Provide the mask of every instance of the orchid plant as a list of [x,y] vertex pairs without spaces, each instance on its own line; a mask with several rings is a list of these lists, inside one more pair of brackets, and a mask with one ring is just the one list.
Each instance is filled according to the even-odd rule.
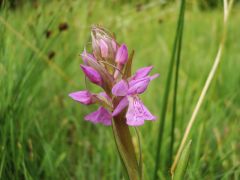
[[114,36],[105,29],[99,26],[93,26],[91,31],[92,41],[92,53],[88,53],[85,48],[81,56],[84,62],[80,66],[87,79],[94,84],[102,88],[104,92],[96,93],[92,93],[88,90],[84,90],[71,93],[69,95],[72,99],[85,105],[98,104],[100,105],[97,110],[85,116],[85,120],[95,124],[99,123],[108,126],[112,125],[115,139],[119,153],[125,168],[126,168],[129,179],[137,179],[141,177],[140,169],[141,165],[137,160],[128,126],[139,126],[144,124],[145,120],[154,121],[156,118],[146,107],[140,99],[139,95],[145,92],[150,82],[158,76],[158,74],[150,76],[149,74],[153,67],[151,66],[138,69],[134,75],[131,75],[131,70],[133,55],[133,50],[130,56],[126,44],[120,44],[115,40]]

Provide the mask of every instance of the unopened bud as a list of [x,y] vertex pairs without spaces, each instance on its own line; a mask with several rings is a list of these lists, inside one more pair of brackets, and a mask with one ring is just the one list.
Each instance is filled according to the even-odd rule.
[[104,29],[97,26],[93,26],[91,36],[92,34],[92,45],[94,56],[97,58],[107,59],[111,59],[114,60],[116,54],[117,48],[117,44],[113,36],[110,34]]
[[102,78],[98,71],[97,71],[93,68],[89,66],[81,65],[80,65],[84,73],[89,80],[94,83],[101,86],[102,84]]
[[128,59],[128,50],[126,45],[124,44],[122,44],[118,49],[115,60],[117,63],[122,64],[122,65],[126,63]]

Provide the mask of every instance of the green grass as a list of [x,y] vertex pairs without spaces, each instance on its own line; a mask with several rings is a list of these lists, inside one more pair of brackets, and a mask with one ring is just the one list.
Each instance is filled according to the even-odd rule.
[[[164,87],[167,74],[178,14],[178,5],[174,4],[164,7],[155,4],[138,12],[133,4],[104,3],[100,1],[71,1],[67,4],[63,1],[53,1],[49,3],[40,3],[36,10],[29,4],[13,11],[1,9],[0,14],[5,21],[13,27],[14,33],[0,21],[0,179],[122,179],[122,169],[113,137],[111,128],[93,125],[83,120],[84,116],[97,107],[86,107],[74,102],[68,97],[68,93],[85,88],[84,77],[79,67],[82,61],[79,55],[89,42],[91,24],[99,23],[116,33],[118,40],[127,44],[130,48],[135,50],[134,65],[134,70],[143,66],[154,65],[154,72],[160,73],[160,77],[154,81],[142,98],[153,114],[159,115],[162,105]],[[188,179],[239,179],[240,175],[239,133],[240,101],[240,64],[239,43],[240,31],[238,27],[240,20],[240,6],[235,6],[231,14],[228,29],[228,35],[222,61],[191,132],[192,145],[190,159],[187,172]],[[222,9],[217,9],[203,12],[189,6],[185,15],[184,36],[183,40],[181,65],[179,71],[179,81],[174,151],[174,155],[182,138],[183,133],[211,67],[218,48],[222,27]],[[154,123],[149,122],[139,128],[142,144],[144,179],[150,179],[154,171],[157,134],[159,119]],[[169,171],[166,167],[170,140],[171,118],[172,109],[169,105],[165,127],[164,141],[162,147],[160,177],[168,176]],[[59,32],[58,25],[63,22],[67,22],[69,27],[66,31]],[[47,30],[52,30],[52,35],[47,39],[44,33]],[[51,60],[47,60],[50,51],[55,51],[55,55]],[[137,146],[137,137],[133,132],[133,139]],[[92,91],[99,90],[91,86]],[[56,64],[62,70],[56,69]],[[171,95],[170,104],[173,100]]]

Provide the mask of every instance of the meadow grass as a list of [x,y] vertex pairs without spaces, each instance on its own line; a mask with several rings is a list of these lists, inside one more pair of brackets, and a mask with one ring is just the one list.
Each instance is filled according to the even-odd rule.
[[[157,3],[139,9],[133,4],[106,3],[99,1],[71,1],[67,3],[63,1],[53,1],[49,3],[39,3],[37,9],[29,3],[16,10],[1,9],[0,14],[0,137],[0,179],[122,179],[122,168],[114,142],[111,128],[94,125],[84,121],[82,117],[97,107],[85,107],[74,102],[68,97],[68,93],[86,88],[83,73],[79,70],[79,65],[82,61],[79,56],[85,45],[89,46],[91,24],[101,24],[117,34],[117,39],[121,42],[125,42],[130,48],[135,50],[134,65],[134,70],[143,66],[151,65],[155,66],[154,72],[160,73],[160,77],[153,82],[142,98],[153,114],[159,115],[162,105],[164,87],[168,70],[178,13],[178,5],[174,4],[164,7]],[[222,61],[194,125],[190,135],[192,140],[190,160],[187,172],[187,179],[239,179],[240,175],[239,133],[240,101],[240,80],[239,43],[240,31],[238,27],[240,20],[240,7],[234,6],[228,27],[228,35]],[[186,9],[181,60],[181,65],[179,71],[179,79],[174,150],[175,155],[186,126],[214,60],[222,33],[222,9],[216,9],[212,11],[202,11],[189,5]],[[149,122],[139,128],[142,147],[143,169],[144,179],[151,179],[154,171],[159,119],[155,122]],[[168,159],[170,138],[172,109],[170,105],[166,115],[165,133],[163,137],[159,176],[163,179],[169,177]],[[64,31],[59,31],[58,25],[66,22],[69,28]],[[133,139],[137,148],[137,138],[133,130]],[[46,30],[53,32],[50,37],[46,38]],[[49,59],[49,55],[53,52],[55,56]],[[170,96],[170,104],[174,97]]]

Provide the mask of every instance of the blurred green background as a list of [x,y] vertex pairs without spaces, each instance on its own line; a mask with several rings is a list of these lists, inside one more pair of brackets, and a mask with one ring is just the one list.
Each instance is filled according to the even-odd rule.
[[[154,115],[158,116],[157,122],[148,122],[143,126],[139,128],[142,146],[144,167],[144,179],[151,179],[154,170],[159,118],[165,84],[177,22],[179,7],[179,1],[147,0],[136,1],[98,0],[85,1],[81,0],[55,0],[49,1],[13,0],[7,1],[1,0],[0,19],[0,179],[122,179],[122,169],[113,137],[111,127],[106,127],[99,125],[94,125],[83,120],[83,116],[97,108],[83,106],[71,100],[67,95],[71,92],[85,88],[84,76],[79,67],[82,61],[79,55],[90,42],[90,28],[92,24],[100,24],[115,33],[118,41],[126,43],[130,49],[135,49],[133,70],[143,66],[154,65],[154,73],[160,73],[160,77],[153,81],[147,92],[141,96],[146,105]],[[222,61],[191,132],[192,148],[186,179],[240,179],[240,174],[240,126],[239,122],[240,118],[240,37],[240,5],[235,1],[228,26],[228,35]],[[221,1],[194,0],[187,2],[179,80],[179,86],[174,151],[176,152],[186,126],[214,60],[222,33],[222,22],[223,14]],[[172,107],[169,106],[167,115],[159,175],[163,179],[169,179],[169,167],[166,166],[168,155],[170,123]],[[137,138],[133,131],[133,141],[137,147]],[[172,92],[170,92],[170,105],[172,100]],[[90,86],[93,91],[98,89]]]

